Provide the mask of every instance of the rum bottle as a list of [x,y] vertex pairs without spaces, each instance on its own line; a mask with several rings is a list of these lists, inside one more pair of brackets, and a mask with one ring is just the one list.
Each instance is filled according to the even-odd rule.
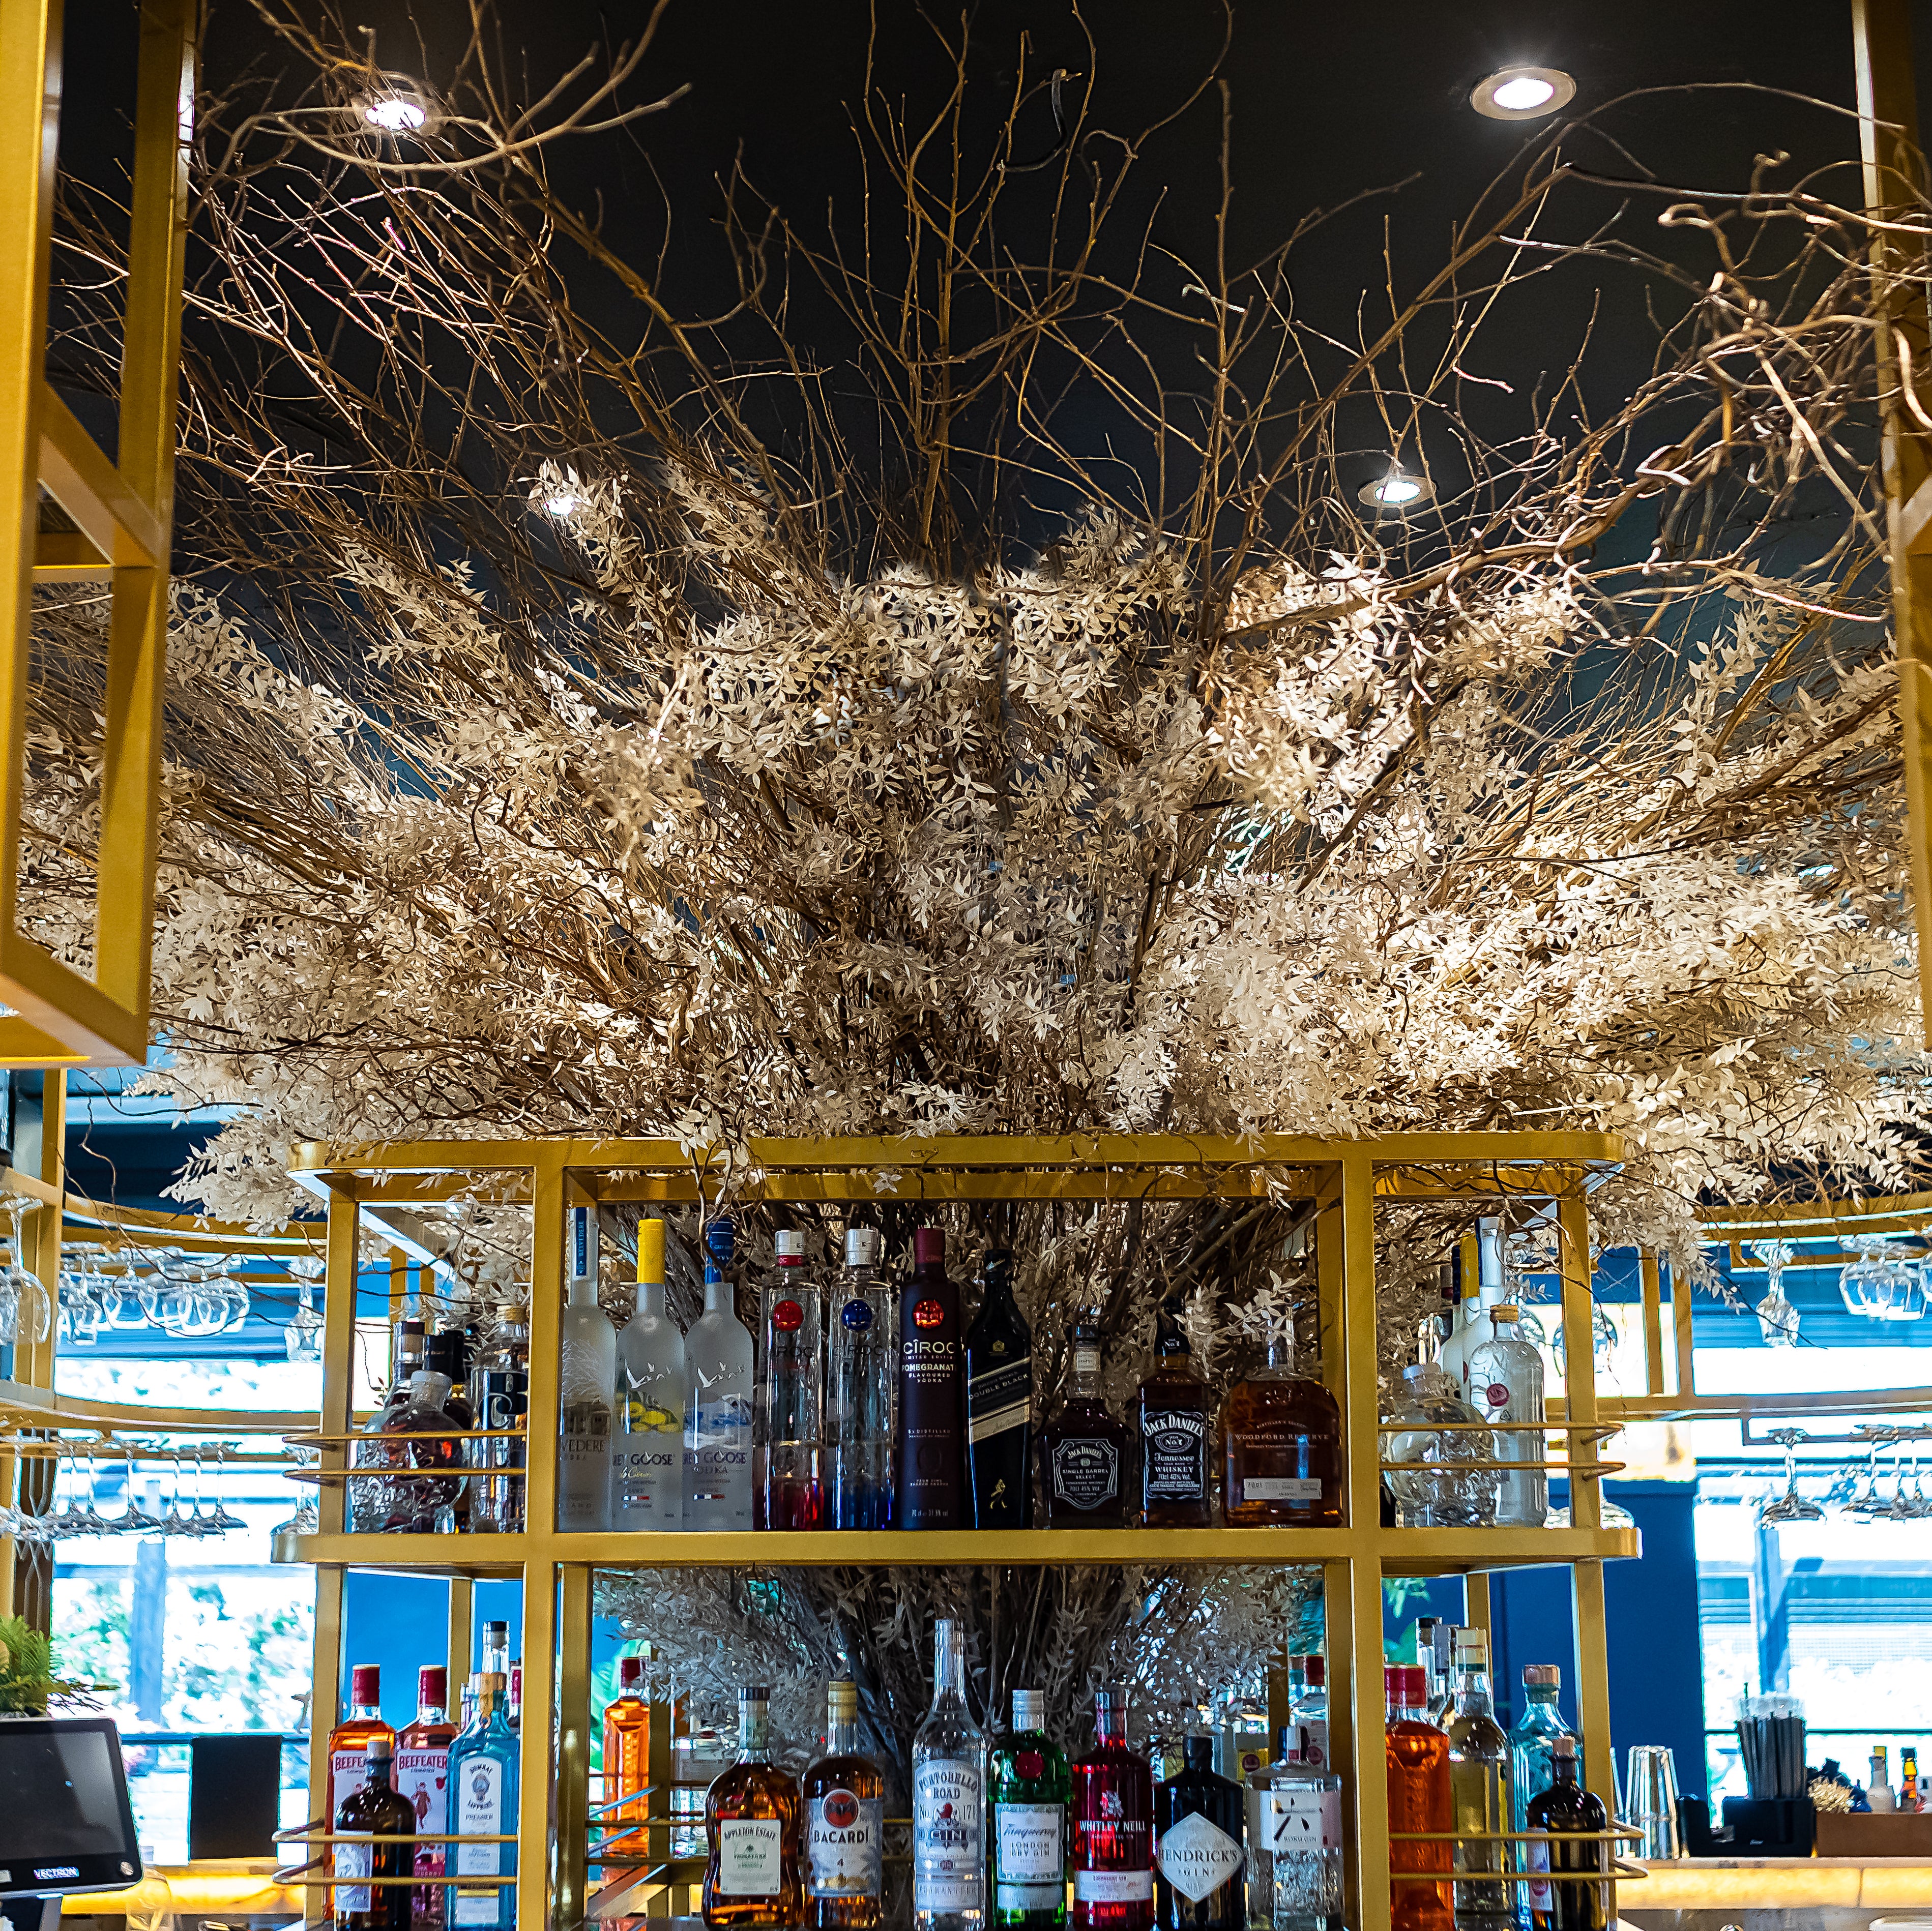
[[1459,1630],[1455,1643],[1458,1682],[1453,1714],[1448,1726],[1454,1829],[1460,1834],[1455,1850],[1454,1915],[1457,1931],[1510,1931],[1515,1922],[1515,1903],[1506,1874],[1511,1868],[1501,1835],[1511,1830],[1510,1773],[1508,1739],[1493,1717],[1486,1634],[1474,1628]]
[[326,1796],[326,1813],[333,1819],[348,1794],[362,1784],[366,1773],[368,1745],[374,1740],[384,1741],[392,1763],[395,1741],[395,1731],[383,1720],[380,1709],[380,1666],[358,1665],[351,1669],[351,1707],[348,1715],[332,1731],[328,1745],[328,1779]]
[[1153,1842],[1153,1781],[1149,1763],[1127,1746],[1126,1695],[1120,1689],[1102,1689],[1095,1693],[1095,1747],[1073,1765],[1072,1923],[1078,1931],[1145,1931],[1154,1922]]
[[451,1747],[449,1767],[453,1834],[475,1840],[508,1837],[509,1842],[464,1842],[452,1846],[454,1885],[448,1888],[447,1924],[452,1931],[515,1931],[520,1779],[519,1746],[506,1716],[506,1678],[499,1671],[487,1670],[472,1676],[473,1714]]
[[1031,1336],[1012,1292],[1012,1255],[1004,1249],[992,1249],[983,1258],[985,1294],[981,1308],[964,1339],[968,1450],[973,1527],[982,1528],[1030,1528],[1033,1519],[1031,1460],[1033,1429]]
[[820,1476],[821,1390],[820,1379],[820,1297],[806,1273],[803,1234],[794,1230],[781,1230],[776,1234],[777,1277],[763,1294],[764,1364],[760,1380],[754,1450],[754,1525],[776,1529],[813,1530],[821,1526],[824,1501]]
[[1041,1439],[1047,1527],[1122,1528],[1126,1525],[1129,1453],[1128,1429],[1108,1408],[1103,1393],[1098,1327],[1083,1324],[1075,1330],[1070,1380],[1061,1403],[1045,1425]]
[[[1591,1842],[1554,1836],[1528,1843],[1526,1864],[1534,1879],[1527,1887],[1533,1931],[1606,1931],[1610,1919],[1608,1839]],[[1604,1804],[1578,1784],[1576,1740],[1567,1736],[1555,1739],[1551,1747],[1554,1783],[1529,1804],[1526,1828],[1532,1832],[1568,1833],[1605,1832],[1609,1826]],[[1594,1874],[1585,1881],[1558,1876],[1572,1872]]]
[[909,1529],[954,1529],[962,1524],[964,1380],[958,1288],[946,1276],[944,1230],[931,1227],[916,1229],[913,1237],[916,1267],[902,1298],[899,1370],[899,1437],[896,1512],[897,1527]]
[[[1420,1666],[1390,1666],[1384,1670],[1388,1705],[1385,1744],[1389,1830],[1395,1833],[1448,1833],[1454,1829],[1448,1738],[1424,1715],[1424,1675]],[[1451,1845],[1445,1835],[1438,1841],[1390,1842],[1391,1921],[1394,1931],[1454,1931]],[[1420,1881],[1412,1873],[1436,1876],[1436,1882]]]
[[1183,1769],[1154,1789],[1155,1862],[1155,1921],[1162,1931],[1241,1931],[1245,1919],[1244,1792],[1240,1784],[1216,1774],[1212,1767],[1214,1739],[1204,1733],[1190,1732],[1183,1739]]
[[1144,1527],[1205,1527],[1211,1525],[1210,1401],[1207,1386],[1195,1369],[1186,1336],[1165,1307],[1157,1318],[1156,1365],[1142,1384],[1134,1399],[1132,1418],[1140,1458],[1139,1519]]
[[1223,1516],[1228,1526],[1330,1527],[1345,1524],[1340,1414],[1334,1398],[1322,1384],[1295,1373],[1292,1331],[1285,1326],[1270,1337],[1266,1364],[1231,1389],[1223,1406],[1220,1427],[1224,1454]]
[[706,1227],[704,1312],[686,1335],[685,1527],[704,1531],[748,1531],[753,1525],[752,1457],[754,1406],[753,1343],[752,1336],[734,1314],[731,1285],[724,1274],[734,1252],[735,1228],[728,1216],[714,1216]]
[[703,1882],[702,1915],[710,1931],[779,1931],[799,1924],[802,1909],[800,1787],[771,1758],[768,1733],[769,1687],[745,1686],[739,1692],[740,1747],[736,1761],[712,1782],[704,1799],[708,1861]]
[[956,1621],[943,1618],[935,1622],[934,1699],[914,1738],[913,1780],[914,1916],[915,1931],[980,1931],[985,1921],[984,1736],[971,1718],[965,1699],[965,1655],[962,1631]]
[[604,1886],[636,1873],[622,1869],[623,1858],[634,1855],[642,1864],[648,1858],[648,1834],[642,1830],[622,1831],[622,1824],[644,1824],[650,1813],[646,1788],[650,1780],[650,1707],[644,1693],[646,1658],[633,1654],[619,1660],[619,1695],[604,1706],[602,1729],[602,1777],[603,1837],[601,1884]]
[[390,1736],[374,1735],[364,1746],[364,1779],[344,1799],[332,1822],[334,1832],[396,1838],[394,1843],[336,1843],[332,1911],[336,1931],[410,1931],[412,1889],[407,1883],[370,1884],[369,1879],[408,1879],[412,1873],[412,1846],[407,1838],[416,1822],[412,1806],[392,1786],[393,1742]]
[[[412,1808],[415,1830],[424,1838],[437,1839],[448,1833],[448,1757],[458,1728],[446,1717],[447,1671],[442,1666],[426,1666],[418,1671],[418,1708],[415,1720],[397,1738],[394,1760],[394,1780],[398,1792]],[[415,1931],[442,1931],[446,1914],[443,1890],[439,1883],[425,1882],[410,1890],[410,1922]],[[420,1841],[414,1846],[413,1873],[419,1879],[440,1879],[445,1874],[447,1846],[444,1843]]]
[[665,1307],[664,1272],[664,1223],[659,1219],[641,1220],[638,1232],[636,1311],[617,1338],[613,1425],[611,1523],[620,1531],[670,1531],[683,1528],[683,1446],[686,1373],[685,1337]]
[[834,1680],[828,1684],[825,1753],[808,1768],[802,1787],[805,1827],[805,1924],[814,1931],[873,1931],[882,1918],[884,1780],[879,1767],[858,1750],[856,1687],[850,1680]]
[[570,1273],[567,1301],[560,1319],[556,1525],[559,1530],[595,1533],[610,1528],[612,1410],[616,1381],[616,1331],[598,1304],[598,1267],[594,1208],[578,1206],[569,1210]]
[[898,1323],[892,1290],[878,1271],[880,1236],[876,1228],[849,1227],[844,1237],[845,1267],[835,1294],[836,1310],[828,1321],[825,1459],[830,1526],[842,1529],[886,1528],[893,1525],[895,1424]]
[[1072,1789],[1071,1770],[1064,1753],[1046,1732],[1046,1698],[1041,1691],[1025,1688],[1012,1693],[1012,1734],[994,1748],[991,1759],[988,1795],[992,1809],[992,1914],[994,1924],[1022,1931],[1056,1931],[1066,1922],[1066,1833]]

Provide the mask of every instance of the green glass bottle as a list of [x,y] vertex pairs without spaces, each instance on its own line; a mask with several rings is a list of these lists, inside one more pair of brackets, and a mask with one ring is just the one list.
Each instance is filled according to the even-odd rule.
[[1045,1733],[1045,1695],[1038,1690],[1017,1690],[1012,1694],[1012,1732],[997,1744],[992,1755],[989,1785],[993,1873],[992,1923],[1020,1931],[1058,1931],[1066,1921],[1066,1822],[1072,1789],[1071,1773],[1066,1753]]

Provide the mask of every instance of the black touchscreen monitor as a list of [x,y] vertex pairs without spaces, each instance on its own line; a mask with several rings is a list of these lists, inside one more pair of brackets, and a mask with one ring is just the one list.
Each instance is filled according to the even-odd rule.
[[130,1804],[117,1728],[108,1718],[10,1718],[0,1720],[0,1896],[122,1888],[140,1879],[141,1867],[136,1825]]

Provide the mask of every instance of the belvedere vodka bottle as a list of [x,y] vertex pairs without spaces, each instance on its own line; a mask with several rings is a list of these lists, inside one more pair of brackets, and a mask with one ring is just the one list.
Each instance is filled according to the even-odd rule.
[[914,1756],[914,1903],[915,1931],[980,1931],[985,1923],[984,1735],[972,1721],[964,1698],[964,1657],[962,1634],[954,1620],[941,1618],[935,1624],[934,1693],[932,1708],[915,1735]]
[[597,1305],[597,1245],[592,1207],[572,1208],[567,1230],[571,1269],[568,1302],[560,1320],[559,1458],[557,1471],[557,1528],[563,1531],[592,1531],[608,1529],[610,1521],[611,1408],[616,1376],[615,1330]]
[[617,1338],[611,1510],[613,1528],[633,1531],[676,1531],[683,1527],[684,1444],[686,1367],[685,1337],[664,1306],[663,1221],[652,1218],[640,1222],[638,1231],[637,1312]]
[[706,1227],[704,1312],[686,1336],[685,1528],[705,1531],[750,1531],[753,1526],[752,1456],[754,1410],[754,1350],[752,1337],[734,1312],[731,1286],[724,1274],[735,1250],[735,1228],[728,1217],[719,1216]]

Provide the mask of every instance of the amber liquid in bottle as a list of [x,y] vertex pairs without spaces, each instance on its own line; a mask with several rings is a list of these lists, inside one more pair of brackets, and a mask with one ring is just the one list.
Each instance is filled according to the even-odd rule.
[[640,1865],[647,1860],[647,1834],[642,1830],[626,1833],[619,1827],[633,1820],[641,1825],[648,1816],[647,1786],[650,1771],[650,1709],[644,1694],[644,1657],[632,1656],[620,1659],[619,1696],[605,1706],[603,1720],[602,1771],[605,1832],[601,1883],[606,1885],[633,1874],[622,1867],[626,1856],[636,1856]]
[[1336,1402],[1320,1383],[1295,1374],[1292,1338],[1282,1335],[1270,1340],[1268,1364],[1231,1388],[1224,1405],[1221,1426],[1224,1459],[1223,1519],[1228,1526],[1335,1527],[1345,1524],[1341,1420]]
[[1157,1364],[1142,1382],[1134,1399],[1131,1418],[1139,1450],[1139,1520],[1146,1527],[1208,1527],[1211,1523],[1212,1423],[1208,1387],[1196,1371],[1184,1335],[1165,1310],[1162,1311],[1156,1345]]
[[740,1743],[738,1759],[710,1784],[705,1802],[707,1861],[702,1891],[702,1915],[709,1931],[782,1931],[800,1924],[802,1911],[800,1846],[801,1801],[797,1783],[770,1759],[767,1740],[768,1687],[741,1690],[740,1704]]
[[412,1875],[414,1846],[407,1837],[416,1823],[413,1807],[392,1786],[393,1741],[380,1735],[372,1738],[365,1749],[365,1780],[344,1797],[332,1826],[338,1836],[356,1833],[399,1840],[384,1843],[338,1843],[334,1847],[335,1884],[332,1910],[335,1931],[410,1931],[412,1888],[404,1882],[370,1883],[369,1879],[406,1879]]
[[[1390,1834],[1414,1832],[1448,1833],[1454,1829],[1448,1737],[1424,1717],[1424,1672],[1417,1666],[1397,1666],[1384,1671],[1390,1703],[1386,1741],[1388,1801]],[[1445,1838],[1436,1842],[1390,1842],[1390,1870],[1394,1873],[1442,1873],[1438,1882],[1396,1880],[1391,1883],[1391,1918],[1394,1931],[1454,1931],[1452,1871],[1454,1846]]]
[[326,1804],[328,1817],[333,1820],[346,1798],[362,1785],[365,1774],[367,1747],[371,1741],[380,1738],[388,1744],[392,1759],[395,1738],[394,1729],[383,1721],[380,1707],[380,1668],[376,1666],[356,1666],[351,1669],[351,1708],[349,1716],[336,1726],[329,1739]]
[[802,1783],[806,1871],[805,1924],[814,1931],[873,1931],[882,1921],[884,1780],[879,1767],[857,1750],[856,1686],[849,1681],[836,1680],[829,1684],[826,1753],[809,1765]]

